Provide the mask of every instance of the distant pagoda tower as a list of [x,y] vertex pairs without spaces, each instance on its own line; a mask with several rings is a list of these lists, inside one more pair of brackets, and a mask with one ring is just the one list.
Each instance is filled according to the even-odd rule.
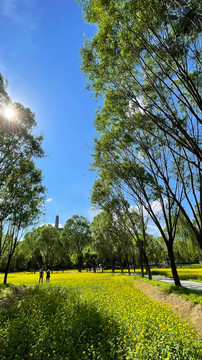
[[57,214],[55,221],[55,227],[58,231],[59,229],[59,217]]

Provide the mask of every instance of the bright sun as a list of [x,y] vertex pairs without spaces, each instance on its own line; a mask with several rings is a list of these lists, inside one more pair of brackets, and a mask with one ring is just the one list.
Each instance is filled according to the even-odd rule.
[[10,106],[6,106],[8,107],[5,107],[4,112],[5,117],[10,121],[13,121],[14,119],[15,112]]

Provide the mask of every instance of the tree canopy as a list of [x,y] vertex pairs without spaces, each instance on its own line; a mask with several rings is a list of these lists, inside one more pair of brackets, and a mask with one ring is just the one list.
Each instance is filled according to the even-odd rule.
[[[0,74],[0,200],[0,259],[5,253],[7,257],[7,262],[4,281],[6,283],[7,274],[12,257],[24,230],[31,225],[35,224],[43,209],[45,193],[45,188],[42,183],[42,174],[41,170],[36,168],[34,161],[37,158],[45,156],[42,147],[42,136],[35,135],[35,128],[37,124],[34,115],[31,110],[18,103],[13,103],[6,92],[6,82]],[[12,111],[13,118],[9,119],[5,112]]]
[[[184,217],[195,235],[196,240],[202,250],[202,187],[201,164],[202,155],[201,148],[201,102],[200,44],[199,40],[201,24],[200,6],[198,1],[178,1],[145,0],[141,1],[123,0],[82,0],[85,21],[97,26],[97,32],[90,40],[86,40],[81,50],[83,72],[88,78],[88,88],[92,88],[94,96],[104,99],[103,105],[97,111],[95,117],[95,125],[98,135],[95,141],[92,167],[98,173],[100,184],[96,181],[93,196],[99,198],[99,207],[106,203],[106,187],[99,187],[102,182],[110,184],[110,192],[117,195],[121,193],[123,198],[136,206],[143,207],[157,227],[166,245],[176,285],[180,285],[175,263],[173,248],[180,214]],[[159,218],[154,209],[154,203],[159,203],[164,223]]]

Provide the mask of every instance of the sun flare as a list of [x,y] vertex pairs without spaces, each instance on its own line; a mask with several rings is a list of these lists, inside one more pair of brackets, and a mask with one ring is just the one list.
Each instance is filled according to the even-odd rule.
[[4,114],[6,118],[10,121],[13,121],[14,120],[15,112],[12,107],[8,106],[6,106],[4,110]]

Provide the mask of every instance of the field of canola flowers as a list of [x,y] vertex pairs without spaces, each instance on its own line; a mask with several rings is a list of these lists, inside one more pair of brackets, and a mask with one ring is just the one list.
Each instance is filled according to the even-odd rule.
[[[197,280],[202,282],[202,266],[200,265],[198,265],[198,267],[183,268],[179,268],[177,269],[179,276],[181,280]],[[151,271],[153,275],[160,275],[169,277],[173,277],[172,274],[172,272],[170,268],[151,268]],[[141,274],[141,271],[139,267],[137,270],[136,268],[136,273]],[[115,273],[121,273],[121,270],[115,270]],[[104,272],[110,273],[112,271],[110,270],[105,270]],[[124,269],[124,273],[128,273],[128,269]],[[132,268],[131,271],[132,274],[134,272]]]
[[[198,267],[192,268],[179,268],[177,269],[179,276],[181,280],[195,280],[202,281],[202,269],[201,265],[198,265]],[[151,271],[153,275],[161,275],[169,277],[173,277],[172,274],[172,272],[170,268],[151,268]],[[142,274],[140,269],[136,269],[136,273]],[[115,270],[115,273],[119,273],[122,271],[118,270]],[[127,273],[129,271],[125,269],[123,273]],[[105,270],[105,272],[111,272],[111,270]],[[133,273],[133,269],[131,269],[131,273]]]
[[[47,285],[39,285],[27,288],[19,302],[13,302],[9,308],[0,308],[0,359],[5,360],[41,359],[66,360],[156,360],[200,360],[202,356],[202,346],[198,335],[186,322],[182,320],[166,306],[162,306],[160,302],[153,301],[146,297],[135,285],[133,279],[128,277],[109,274],[96,274],[60,273],[51,275],[51,283]],[[38,274],[13,274],[9,276],[9,283],[24,285],[38,284]]]
[[[202,281],[202,268],[179,268],[177,269],[180,279],[183,280],[190,280],[190,279],[194,280],[198,280]],[[168,277],[172,277],[172,274],[171,269],[161,268],[162,269],[154,268],[151,270],[153,275],[163,275]]]

